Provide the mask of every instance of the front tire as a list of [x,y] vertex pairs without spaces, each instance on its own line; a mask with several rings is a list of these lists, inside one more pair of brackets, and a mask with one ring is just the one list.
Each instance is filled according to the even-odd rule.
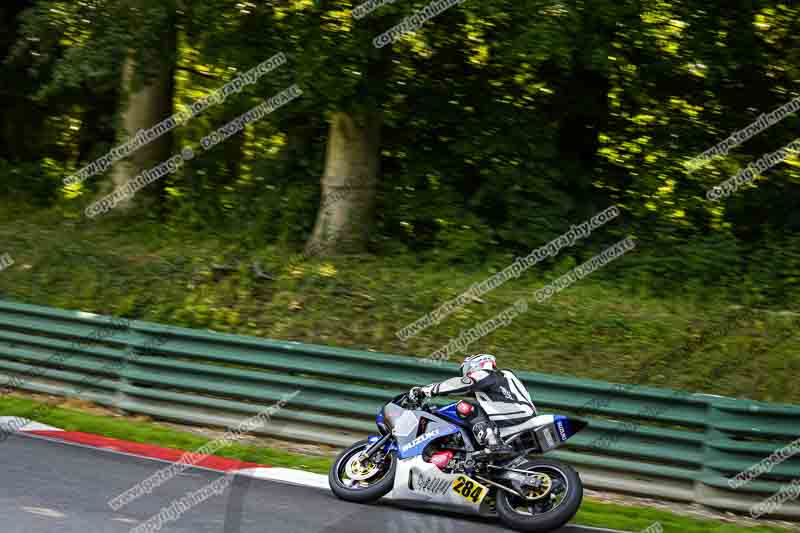
[[[389,452],[380,464],[370,463],[366,466],[359,464],[357,460],[358,454],[366,450],[370,445],[369,440],[362,440],[354,444],[338,455],[329,473],[329,484],[331,489],[336,496],[343,500],[359,503],[366,503],[376,501],[393,490],[397,461],[395,452]],[[357,474],[354,480],[349,474]]]
[[532,489],[527,495],[539,496],[538,500],[528,501],[502,490],[498,490],[497,499],[497,512],[501,521],[515,530],[523,532],[548,532],[559,528],[571,520],[577,512],[582,502],[583,488],[581,480],[577,472],[569,465],[551,459],[532,459],[514,469],[529,471],[533,476],[542,474],[550,479],[550,486],[546,493],[540,496],[535,491],[543,489]]

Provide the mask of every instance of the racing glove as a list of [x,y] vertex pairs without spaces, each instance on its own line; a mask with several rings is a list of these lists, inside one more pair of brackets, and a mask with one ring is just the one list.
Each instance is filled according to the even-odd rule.
[[417,402],[423,398],[429,397],[429,393],[425,388],[421,387],[412,387],[408,393],[408,396],[411,401]]

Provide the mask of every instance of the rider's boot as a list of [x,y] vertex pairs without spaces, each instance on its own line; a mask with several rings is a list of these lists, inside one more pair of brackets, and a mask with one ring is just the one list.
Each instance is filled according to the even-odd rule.
[[490,454],[495,456],[504,455],[510,455],[513,451],[513,446],[503,443],[499,436],[499,432],[498,428],[494,427],[489,429],[488,434],[488,443],[486,447]]
[[493,423],[489,423],[480,425],[476,435],[480,444],[484,446],[481,455],[492,456],[510,455],[513,451],[513,447],[507,444],[503,443],[500,437],[499,429]]

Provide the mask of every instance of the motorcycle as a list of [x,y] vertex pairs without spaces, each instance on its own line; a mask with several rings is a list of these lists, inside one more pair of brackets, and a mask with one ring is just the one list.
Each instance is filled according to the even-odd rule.
[[538,415],[533,419],[531,428],[502,438],[514,452],[499,457],[480,448],[473,434],[469,420],[476,409],[472,403],[463,400],[440,407],[433,406],[427,399],[412,401],[406,393],[395,397],[379,409],[376,420],[380,434],[355,443],[338,455],[329,473],[329,484],[336,497],[350,502],[369,503],[388,495],[394,500],[414,504],[424,503],[436,508],[498,518],[507,526],[520,532],[544,532],[558,529],[574,516],[582,502],[583,488],[579,475],[571,466],[556,460],[529,456],[544,453],[558,447],[586,426],[585,422],[558,415]]

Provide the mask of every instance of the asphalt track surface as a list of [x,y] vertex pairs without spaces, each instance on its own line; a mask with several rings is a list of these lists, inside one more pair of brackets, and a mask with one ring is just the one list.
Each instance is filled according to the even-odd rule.
[[[15,435],[0,444],[0,533],[125,533],[150,519],[173,502],[225,475],[204,469],[191,468],[116,512],[107,505],[108,500],[125,491],[165,466],[163,462],[24,435]],[[163,524],[160,532],[173,533],[490,533],[510,531],[490,521],[440,513],[405,509],[393,504],[359,505],[338,500],[327,490],[237,476],[224,490],[185,512],[176,520]],[[565,533],[600,530],[568,526],[559,531]]]

